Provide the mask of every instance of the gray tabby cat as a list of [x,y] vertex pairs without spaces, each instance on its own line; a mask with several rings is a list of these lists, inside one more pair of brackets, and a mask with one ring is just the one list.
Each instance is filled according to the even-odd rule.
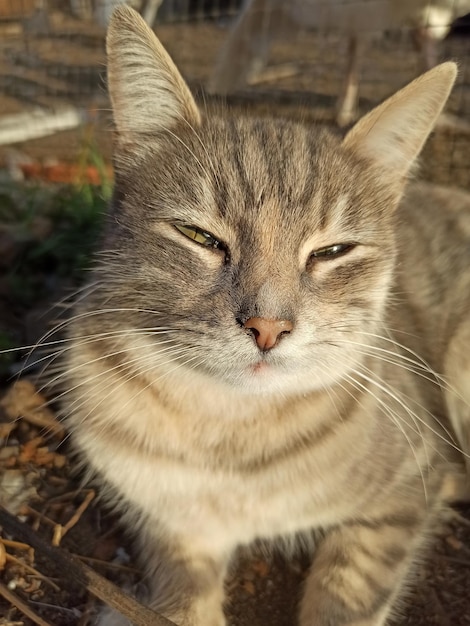
[[[225,626],[223,580],[234,550],[259,538],[293,544],[295,535],[321,530],[298,614],[291,619],[302,626],[378,626],[388,622],[413,563],[436,526],[448,499],[455,496],[463,481],[465,456],[458,451],[469,447],[470,351],[470,196],[420,182],[404,188],[407,175],[444,104],[457,74],[453,62],[437,66],[368,114],[342,139],[293,121],[202,115],[166,51],[136,12],[123,6],[114,13],[108,33],[109,85],[117,131],[115,192],[103,248],[103,256],[70,324],[70,347],[65,352],[65,410],[78,452],[137,533],[150,588],[148,605],[181,626]],[[100,623],[122,624],[120,616],[107,614]]]

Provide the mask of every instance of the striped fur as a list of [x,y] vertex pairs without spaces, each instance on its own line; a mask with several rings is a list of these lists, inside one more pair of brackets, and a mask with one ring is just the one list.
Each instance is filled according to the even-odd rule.
[[[80,456],[136,532],[149,585],[148,605],[182,626],[224,626],[223,579],[234,550],[257,539],[272,541],[322,531],[299,611],[299,626],[378,626],[384,624],[396,605],[412,564],[436,528],[447,497],[454,492],[463,474],[463,459],[448,420],[453,418],[456,431],[468,445],[468,352],[454,342],[454,329],[468,342],[469,244],[470,199],[466,194],[422,184],[409,186],[402,201],[404,180],[445,101],[455,76],[455,66],[447,63],[418,80],[360,121],[344,140],[291,121],[201,116],[175,68],[151,32],[129,8],[116,11],[108,35],[110,86],[117,130],[116,187],[100,257],[89,285],[77,303],[56,382],[63,384],[62,400],[70,431]],[[261,352],[244,323],[253,318],[288,320],[292,328],[270,351]],[[195,242],[174,226],[195,227],[211,235],[209,248]],[[336,244],[349,244],[344,253],[322,261],[317,253]],[[123,622],[109,613],[100,622],[115,626]]]

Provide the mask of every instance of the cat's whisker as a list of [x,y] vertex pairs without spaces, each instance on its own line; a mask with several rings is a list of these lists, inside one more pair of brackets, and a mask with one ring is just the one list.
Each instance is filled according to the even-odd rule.
[[[98,408],[102,404],[123,385],[128,384],[137,377],[144,377],[155,368],[154,364],[147,368],[140,369],[130,376],[127,376],[118,386],[112,381],[109,385],[100,386],[99,394],[94,394],[100,396],[100,401],[94,404],[90,410],[82,418],[81,423],[84,423]],[[166,372],[155,379],[149,381],[147,385],[142,386],[125,404],[120,407],[121,412],[130,403],[135,401],[141,394],[151,386],[161,380],[166,376],[180,367],[185,366],[196,360],[199,356],[195,355],[188,360],[179,362],[177,366]],[[164,362],[165,366],[171,363],[178,362],[181,358],[181,354],[177,354],[175,359],[169,359]],[[82,404],[76,405],[76,401],[67,406],[71,409],[76,410],[82,406]],[[111,388],[110,392],[103,396],[102,391]],[[93,396],[87,395],[86,401],[93,400]],[[111,368],[105,372],[107,374],[115,368]],[[181,351],[182,355],[185,352]]]
[[147,309],[132,308],[120,308],[100,309],[79,313],[64,320],[42,335],[34,345],[24,346],[16,349],[20,350],[29,349],[31,352],[38,348],[68,341],[73,341],[73,337],[69,338],[63,338],[50,342],[46,341],[53,335],[62,331],[68,326],[73,324],[78,321],[96,316],[117,313],[135,313],[139,312],[157,315],[159,315],[159,312]]
[[19,349],[29,349],[29,353],[25,356],[25,361],[18,375],[22,374],[30,356],[34,351],[43,347],[68,342],[73,343],[74,337],[63,338],[52,341],[47,341],[52,335],[61,333],[69,326],[74,324],[78,321],[102,315],[110,315],[118,313],[141,313],[159,316],[162,314],[156,310],[141,308],[130,307],[126,308],[103,308],[91,311],[80,313],[70,317],[62,321],[44,334],[36,343]]
[[421,432],[412,415],[411,417],[416,427],[410,425],[397,410],[393,410],[385,401],[372,391],[366,385],[362,385],[355,377],[347,375],[350,382],[358,391],[362,391],[368,393],[378,402],[382,410],[383,414],[388,416],[404,437],[413,453],[414,458],[418,468],[422,481],[424,491],[426,491],[426,487],[424,483],[421,465],[417,456],[417,452],[413,442],[407,434],[404,427],[406,426],[411,431],[418,435],[423,444],[426,458],[427,466],[429,466],[429,456],[427,452],[427,442],[423,441]]
[[[55,387],[60,386],[62,379],[66,379],[72,374],[79,372],[90,364],[91,365],[99,363],[128,352],[133,352],[133,348],[129,346],[121,347],[112,352],[104,352],[98,357],[68,368],[62,368],[56,376],[47,380],[47,382],[38,390],[43,391],[48,388],[52,389]],[[100,372],[99,376],[101,376],[112,369],[123,367],[132,361],[127,361],[123,364],[119,364],[112,368],[108,368]],[[53,396],[53,400],[59,399],[63,394]],[[172,343],[171,339],[160,343]],[[133,360],[138,360],[143,357],[140,355]],[[94,380],[94,378],[90,378],[89,381]],[[169,348],[165,348],[167,351]]]
[[[47,382],[43,387],[39,389],[40,392],[49,387],[51,388],[60,383],[61,379],[68,379],[72,373],[79,372],[83,368],[109,359],[135,350],[133,346],[127,346],[110,353],[108,352],[86,362],[70,368],[63,369],[61,373]],[[57,401],[80,386],[94,382],[98,379],[111,373],[116,370],[130,368],[130,366],[150,357],[139,355],[134,358],[105,369],[92,377],[89,377],[79,383],[74,387],[68,387],[67,390],[54,396],[52,401]],[[150,344],[146,346],[154,349],[154,356],[165,354],[172,350],[176,353],[183,352],[186,350],[181,348],[176,348],[172,345],[162,349],[158,350],[154,344]],[[173,340],[162,341],[157,345],[173,344]]]
[[[382,383],[370,377],[365,374],[361,373],[364,378],[382,390],[401,405],[410,416],[414,416],[420,423],[432,432],[435,436],[461,454],[467,457],[469,456],[455,442],[452,434],[443,424],[438,421],[437,417],[419,403],[414,400],[413,401],[415,405],[422,409],[440,425],[444,432],[448,437],[444,437],[440,432],[429,423],[408,407],[406,403],[402,400],[389,388],[385,382]],[[404,393],[403,397],[407,397]]]
[[[399,412],[393,409],[378,394],[373,391],[366,385],[360,383],[356,377],[355,377],[350,373],[346,375],[349,381],[358,389],[372,396],[391,417],[392,415],[395,424],[397,420],[405,424],[416,434],[422,439],[422,434],[420,429],[414,418],[414,412],[407,408],[408,415],[413,419],[414,427],[407,423],[400,414]],[[367,382],[373,382],[363,375],[362,371],[356,369],[352,372],[357,376],[359,376]],[[389,396],[395,400],[397,399],[391,390]]]
[[[43,356],[31,362],[23,364],[21,371],[23,373],[38,366],[42,362],[48,362],[47,369],[50,370],[49,364],[65,354],[76,346],[82,346],[96,342],[108,340],[112,338],[123,338],[131,332],[130,330],[120,329],[118,330],[86,335],[81,335],[79,341],[74,337],[70,337],[50,342],[28,346],[19,349],[32,348],[41,351],[47,347],[63,344],[61,348],[53,352],[48,352]],[[164,334],[170,334],[177,331],[169,327],[150,327],[139,329],[132,329],[132,333],[143,336],[148,335],[150,336]]]
[[[349,340],[337,340],[333,343],[347,344],[361,347],[360,354],[380,360],[395,365],[420,376],[441,387],[446,381],[434,371],[430,367],[423,359],[415,360],[395,352],[370,344]],[[445,437],[437,431],[397,397],[393,390],[389,388],[386,382],[374,371],[362,364],[359,365],[379,380],[374,380],[370,377],[361,374],[365,379],[379,387],[392,398],[401,404],[415,424],[418,430],[413,429],[422,439],[424,446],[430,446],[439,456],[443,456],[441,452],[422,436],[420,424],[428,428],[445,442],[450,445],[458,452],[467,456],[463,450],[455,444],[454,436],[443,424],[438,422],[447,437]],[[438,420],[427,408],[413,400],[416,405],[423,410],[433,419]],[[406,424],[398,412],[394,412],[394,420],[399,419]],[[380,339],[387,339],[382,336],[371,333],[366,333]],[[399,348],[406,348],[397,342],[392,342]],[[388,357],[396,358],[385,358],[382,353],[386,353]],[[378,395],[373,394],[375,398],[379,401]],[[380,401],[383,408],[387,406]],[[401,359],[405,359],[405,363],[401,363]],[[388,406],[387,411],[392,410]],[[449,385],[450,390],[453,387]]]
[[[140,354],[132,359],[126,359],[123,363],[119,363],[113,367],[109,367],[98,373],[79,382],[76,387],[68,388],[62,395],[86,386],[91,382],[95,382],[99,379],[120,370],[128,371],[126,377],[124,377],[120,384],[116,386],[116,381],[111,381],[106,384],[100,384],[100,391],[96,395],[101,395],[102,391],[114,385],[115,390],[128,381],[131,381],[137,377],[142,376],[156,367],[156,362],[160,366],[165,366],[188,353],[186,348],[177,347],[171,345],[157,350],[154,346],[150,346],[153,350],[152,356],[147,355],[143,356]],[[151,362],[150,367],[141,367],[140,364]],[[133,350],[130,348],[120,351],[115,355]],[[88,365],[88,363],[77,366],[78,370]],[[172,340],[167,342],[162,342],[162,344],[167,343],[172,344]],[[160,360],[162,356],[165,356],[165,361]],[[102,359],[106,359],[109,355],[105,355]],[[168,359],[168,355],[175,358]],[[78,397],[75,402],[81,400]],[[91,396],[87,395],[86,400]],[[56,395],[55,399],[60,397]]]
[[90,282],[86,282],[82,285],[70,291],[62,298],[54,302],[47,311],[54,310],[55,307],[62,308],[70,308],[70,306],[80,302],[89,294],[96,292],[102,284],[97,280]]
[[[408,354],[411,354],[416,361],[422,363],[424,368],[428,369],[429,371],[433,371],[431,367],[430,366],[423,357],[407,346],[397,340],[393,338],[389,335],[385,336],[385,335],[364,331],[363,335],[372,337],[376,339],[390,343],[402,350]],[[434,372],[433,373],[437,378],[438,374]]]
[[[461,393],[451,384],[449,380],[437,372],[419,355],[399,342],[390,338],[385,337],[381,335],[372,335],[377,338],[389,342],[398,348],[415,357],[413,359],[397,352],[390,351],[390,355],[394,356],[398,359],[408,362],[415,365],[416,370],[410,370],[415,374],[419,375],[433,383],[439,385],[442,389],[450,391],[465,404],[468,404],[467,400],[463,397]],[[386,349],[380,347],[373,344],[363,344],[372,350],[387,352]],[[428,372],[431,377],[425,377],[424,372]],[[363,333],[370,336],[372,333]]]
[[[165,326],[157,326],[153,327],[149,326],[147,327],[137,328],[125,327],[110,331],[105,331],[98,333],[81,334],[78,336],[63,337],[60,339],[48,342],[40,343],[27,347],[32,348],[32,352],[46,350],[45,358],[53,357],[57,354],[60,354],[62,350],[67,351],[74,345],[85,345],[90,343],[108,340],[112,339],[129,337],[131,334],[137,336],[144,334],[152,334],[156,335],[176,332],[176,328]],[[51,348],[54,346],[59,348],[55,351],[49,351],[45,348]],[[31,367],[35,363],[29,363],[26,367]]]
[[[392,410],[382,398],[370,390],[370,388],[358,381],[355,377],[347,373],[346,378],[359,389],[362,389],[363,391],[372,395],[382,408],[386,414],[388,414],[405,439],[411,451],[420,475],[425,501],[427,502],[428,498],[427,489],[423,471],[421,464],[414,446],[404,427],[401,422],[413,430],[413,428],[401,419],[398,412]],[[366,380],[371,381],[361,373],[357,372],[356,373]],[[415,431],[416,434],[421,435],[420,431]],[[397,398],[391,394],[393,399],[397,400]],[[427,453],[426,456],[428,458]]]
[[371,356],[385,363],[396,365],[409,372],[415,374],[432,383],[442,388],[443,384],[448,385],[443,381],[439,381],[440,376],[430,368],[399,353],[388,350],[372,344],[348,340],[340,340],[336,339],[334,343],[338,344],[356,346],[362,349],[357,352]]
[[[149,381],[147,385],[143,387],[131,397],[129,399],[121,408],[123,411],[128,405],[132,403],[143,393],[151,386],[161,380],[167,375],[181,367],[196,363],[197,366],[203,365],[206,360],[201,358],[199,362],[195,361],[196,357],[195,356],[185,361],[179,363],[176,367],[169,371],[164,373],[160,377],[155,380]],[[85,416],[81,423],[83,423],[89,415],[95,410],[96,410],[101,403],[98,403],[90,412],[89,414]],[[98,431],[99,435],[106,431],[106,425],[103,423],[101,430]],[[134,375],[127,380],[131,380],[137,376]],[[143,370],[145,375],[151,368],[148,370]],[[79,427],[80,423],[75,426],[75,430]],[[107,397],[109,397],[109,393]]]
[[[402,368],[406,371],[408,371],[413,374],[416,374],[421,376],[425,379],[435,383],[437,382],[427,377],[420,372],[412,368],[397,361],[383,357],[383,355],[378,355],[372,350],[362,350],[358,353],[364,356],[373,358],[383,362],[392,364]],[[364,363],[360,366],[370,373],[376,376],[378,374],[369,368],[365,368]],[[414,415],[410,414],[410,416],[417,425],[417,426],[421,435],[421,431]],[[385,384],[385,381],[380,377],[377,378],[382,381],[381,382]],[[432,416],[430,412],[426,410],[429,415]],[[423,437],[423,441],[426,445],[426,443]]]
[[[424,436],[421,429],[421,425],[428,425],[426,421],[420,418],[418,414],[409,406],[407,412],[418,430],[414,430],[414,432],[419,435],[425,449],[428,460],[427,447],[430,446],[437,455],[445,459],[440,450],[434,446],[430,444]],[[403,399],[409,400],[420,409],[421,409],[429,416],[431,420],[437,421],[447,435],[449,435],[449,439],[444,439],[447,443],[452,444],[453,440],[452,436],[429,410],[412,398],[402,392]],[[362,364],[361,365],[361,374],[366,371],[391,392],[393,400],[397,398],[395,391],[387,384],[385,380],[374,371]],[[400,418],[405,423],[406,425],[406,420]],[[399,417],[398,412],[396,417]]]
[[[175,359],[166,361],[164,366],[176,361],[177,365],[161,374],[154,379],[150,380],[147,385],[142,387],[138,392],[133,394],[129,399],[122,407],[123,410],[138,398],[143,393],[149,388],[161,381],[177,370],[183,367],[186,367],[192,363],[197,363],[199,359],[201,365],[206,359],[201,359],[200,355],[195,355],[181,362],[179,356]],[[137,376],[144,376],[154,368],[149,368],[149,369],[135,374],[130,380],[131,380]]]

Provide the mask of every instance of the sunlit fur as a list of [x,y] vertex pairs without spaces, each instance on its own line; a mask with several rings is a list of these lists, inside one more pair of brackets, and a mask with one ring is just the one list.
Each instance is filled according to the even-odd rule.
[[[409,185],[401,201],[405,178],[445,102],[455,76],[455,65],[446,63],[419,79],[365,117],[343,140],[323,131],[289,121],[201,115],[168,55],[136,14],[122,6],[114,15],[108,36],[109,84],[117,131],[115,192],[96,269],[78,298],[49,372],[78,455],[135,532],[147,576],[149,605],[182,626],[224,626],[223,578],[235,547],[257,540],[281,540],[286,547],[315,530],[322,530],[299,611],[300,626],[378,626],[384,624],[397,602],[410,567],[436,526],[446,498],[457,495],[469,440],[468,346],[470,203],[468,194],[424,184]],[[243,324],[252,317],[288,320],[293,328],[270,351],[262,352]],[[222,244],[210,249],[191,240],[174,224],[203,229]],[[351,244],[349,252],[325,261],[314,260],[310,253],[341,242]],[[125,623],[109,612],[100,623],[115,625]]]

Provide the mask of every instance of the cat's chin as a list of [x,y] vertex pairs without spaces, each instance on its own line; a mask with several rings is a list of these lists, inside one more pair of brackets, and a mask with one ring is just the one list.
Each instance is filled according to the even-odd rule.
[[271,356],[256,359],[249,363],[244,363],[217,373],[213,369],[212,376],[216,374],[223,382],[239,392],[246,394],[260,395],[267,394],[287,396],[295,396],[301,394],[314,393],[332,388],[343,381],[345,376],[354,380],[361,367],[362,356],[343,352],[342,362],[335,360],[330,363],[324,359],[320,365],[318,358],[312,363],[311,359],[290,357],[283,358]]
[[236,375],[224,380],[233,388],[242,393],[257,395],[270,394],[295,395],[312,391],[315,391],[324,386],[323,380],[320,384],[315,384],[315,379],[312,375],[271,364],[265,361],[261,360],[243,368],[243,370]]

